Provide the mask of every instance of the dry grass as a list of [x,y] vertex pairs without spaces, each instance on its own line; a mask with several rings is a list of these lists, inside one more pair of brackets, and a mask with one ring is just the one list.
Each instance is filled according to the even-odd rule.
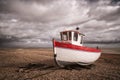
[[[89,70],[88,68],[76,65],[75,65],[68,69],[68,68],[61,69],[56,66],[54,62],[52,49],[0,49],[0,80],[119,80],[120,78],[120,54],[103,54],[102,55],[99,60],[94,63],[94,67],[93,65]],[[118,53],[120,53],[119,51],[120,49],[117,49],[117,52],[114,48],[114,50],[109,49],[105,49],[104,48],[103,53],[108,53],[112,51],[112,53],[114,53],[114,51]]]

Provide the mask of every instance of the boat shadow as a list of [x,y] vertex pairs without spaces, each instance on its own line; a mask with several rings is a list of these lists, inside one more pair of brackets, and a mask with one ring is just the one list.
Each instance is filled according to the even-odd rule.
[[82,66],[81,66],[77,64],[72,65],[68,65],[62,68],[57,66],[58,65],[53,65],[42,63],[31,63],[27,64],[25,66],[19,67],[19,68],[17,72],[24,73],[31,73],[35,71],[40,72],[34,76],[27,78],[24,79],[26,80],[28,80],[26,79],[31,80],[38,77],[45,75],[47,75],[56,71],[65,70],[71,71],[72,70],[79,70],[88,69],[92,69],[90,68],[95,66],[96,65]]
[[72,64],[73,65],[68,65],[64,67],[64,69],[71,70],[80,70],[87,69],[91,69],[95,67],[95,65],[94,64],[88,65],[84,65]]
[[[42,63],[29,63],[24,66],[18,68],[20,69],[27,70],[33,70],[31,71],[36,70],[41,70],[39,71],[48,70],[61,70],[59,69],[66,70],[77,70],[90,69],[94,68],[96,66],[93,64],[85,66],[79,65],[77,64],[67,65],[64,67],[60,67],[55,64],[53,65]],[[47,61],[48,63],[48,60]]]

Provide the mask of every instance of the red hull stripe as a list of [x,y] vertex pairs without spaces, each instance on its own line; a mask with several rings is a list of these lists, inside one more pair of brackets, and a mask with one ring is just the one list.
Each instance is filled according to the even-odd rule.
[[54,47],[56,47],[67,48],[72,49],[79,50],[91,52],[102,52],[100,50],[93,48],[85,47],[81,46],[73,45],[69,43],[58,42],[54,40]]

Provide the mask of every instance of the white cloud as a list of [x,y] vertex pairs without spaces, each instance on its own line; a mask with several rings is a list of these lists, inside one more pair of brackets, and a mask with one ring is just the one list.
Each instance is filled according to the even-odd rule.
[[10,5],[11,9],[11,10],[15,11],[15,13],[11,13],[5,14],[0,13],[0,17],[2,18],[0,22],[0,35],[7,35],[16,37],[22,40],[23,42],[24,40],[26,44],[30,43],[37,44],[37,43],[42,44],[51,44],[50,41],[53,37],[58,39],[60,37],[59,34],[60,31],[68,29],[74,29],[79,26],[80,27],[80,31],[86,35],[86,36],[85,40],[90,41],[103,41],[116,40],[114,39],[120,40],[120,36],[118,34],[120,31],[120,26],[119,22],[120,22],[119,16],[120,12],[120,6],[116,5],[111,5],[110,2],[112,1],[108,0],[99,0],[93,3],[86,0],[53,0],[48,2],[46,1],[41,1],[37,2],[33,0],[34,1],[27,1],[29,2],[18,0],[16,0]]

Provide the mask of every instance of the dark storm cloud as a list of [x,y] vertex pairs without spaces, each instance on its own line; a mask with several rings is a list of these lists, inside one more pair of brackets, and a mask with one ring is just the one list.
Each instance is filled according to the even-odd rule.
[[[85,40],[88,41],[111,41],[120,40],[120,35],[117,34],[120,32],[120,23],[119,25],[120,19],[120,8],[119,4],[120,2],[116,0],[1,0],[0,3],[2,7],[2,9],[0,6],[0,10],[5,11],[7,11],[7,14],[1,13],[0,14],[0,30],[1,42],[2,44],[6,42],[8,42],[15,45],[19,45],[22,44],[30,46],[30,45],[39,46],[47,46],[51,45],[51,40],[53,37],[58,39],[59,37],[59,32],[63,30],[75,29],[78,25],[80,27],[80,31],[86,35]],[[4,38],[3,36],[9,36],[8,38]]]
[[116,5],[116,4],[120,5],[120,0],[111,0],[111,4]]
[[[9,43],[13,43],[17,41],[18,43],[19,39],[13,36],[9,36],[9,35],[2,35],[0,36],[0,47],[10,47],[11,45],[8,45]],[[6,45],[7,44],[7,45]]]
[[8,1],[6,0],[0,0],[0,12],[8,12],[9,11],[9,7],[6,5],[8,5]]
[[101,17],[102,20],[111,21],[119,20],[120,22],[120,17],[119,19],[120,13],[120,7],[116,9],[116,11],[110,13]]

